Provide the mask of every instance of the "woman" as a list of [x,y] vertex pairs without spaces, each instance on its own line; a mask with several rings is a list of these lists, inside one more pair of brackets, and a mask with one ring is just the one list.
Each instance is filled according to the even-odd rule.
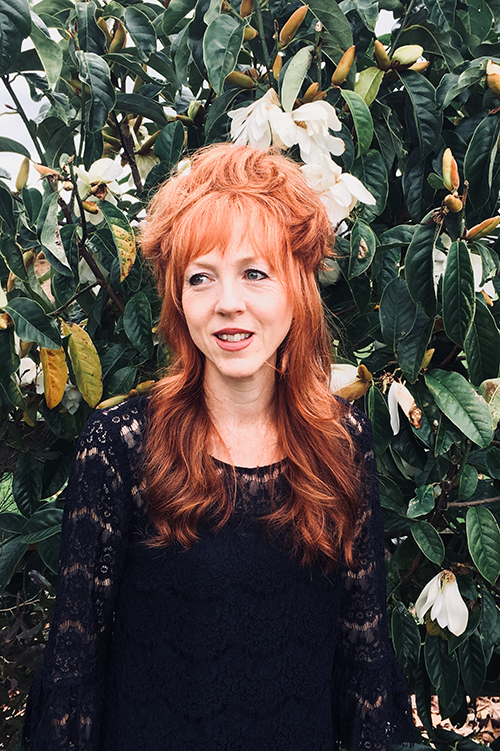
[[154,264],[163,305],[159,327],[176,358],[169,375],[158,383],[151,397],[135,399],[91,417],[81,437],[67,492],[57,600],[45,663],[33,683],[26,717],[23,748],[32,751],[74,749],[81,751],[331,751],[337,741],[352,751],[387,748],[391,741],[412,739],[412,726],[405,684],[388,642],[385,607],[385,569],[373,450],[367,418],[329,393],[330,347],[315,276],[333,241],[325,210],[294,163],[278,155],[225,144],[195,154],[190,172],[170,180],[157,192],[142,233],[142,251]]

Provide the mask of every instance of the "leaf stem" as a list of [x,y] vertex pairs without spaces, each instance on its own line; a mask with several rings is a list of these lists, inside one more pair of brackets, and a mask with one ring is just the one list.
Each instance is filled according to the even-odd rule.
[[15,105],[17,112],[23,121],[32,140],[41,162],[43,165],[47,166],[44,154],[34,129],[14,91],[7,75],[2,77],[3,82]]
[[277,89],[272,70],[272,63],[267,46],[263,21],[261,8],[258,0],[255,0],[254,5],[254,11],[256,19],[258,32],[262,47],[263,54],[270,84]]
[[132,177],[139,196],[142,192],[142,184],[135,157],[134,150],[134,145],[130,133],[129,125],[127,117],[125,113],[122,113],[122,119],[120,124],[114,111],[112,114],[127,161],[131,169]]

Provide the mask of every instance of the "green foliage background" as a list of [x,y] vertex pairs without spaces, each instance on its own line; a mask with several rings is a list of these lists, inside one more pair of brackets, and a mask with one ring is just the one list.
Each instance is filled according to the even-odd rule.
[[[342,333],[341,355],[354,364],[365,363],[375,379],[362,404],[373,422],[386,527],[388,594],[392,642],[416,696],[419,715],[434,746],[452,748],[462,736],[431,727],[430,698],[437,691],[441,714],[458,727],[466,720],[466,697],[500,693],[500,535],[499,330],[500,302],[487,300],[480,290],[489,279],[500,292],[500,244],[496,232],[468,241],[465,231],[498,213],[500,182],[500,93],[484,86],[487,60],[500,61],[499,0],[411,0],[406,6],[395,0],[310,0],[308,13],[293,39],[281,49],[283,68],[277,80],[269,73],[278,51],[277,33],[301,3],[297,0],[264,0],[244,19],[233,0],[173,0],[165,2],[43,0],[30,8],[26,0],[0,0],[0,76],[31,136],[32,148],[0,136],[0,151],[19,153],[58,172],[43,178],[42,191],[19,184],[0,167],[0,278],[4,313],[0,321],[0,505],[0,591],[4,591],[0,703],[11,702],[4,716],[12,749],[21,723],[17,713],[40,657],[56,567],[64,488],[76,437],[97,401],[127,393],[155,376],[169,355],[153,334],[160,307],[148,268],[134,252],[133,231],[150,196],[183,156],[202,145],[228,138],[228,111],[251,103],[273,85],[289,110],[315,81],[341,117],[345,153],[335,161],[362,181],[376,198],[376,206],[357,205],[337,239],[341,277],[332,285],[328,273],[321,280],[324,299]],[[417,620],[412,607],[424,585],[443,568],[453,570],[470,612],[467,630],[459,637]],[[76,188],[76,166],[88,171],[99,158],[119,154],[130,167],[133,186],[119,193],[117,208],[106,200],[100,224],[89,223]],[[74,414],[60,403],[50,409],[34,383],[21,385],[19,348],[14,333],[24,342],[23,351],[38,366],[42,349],[61,350],[70,378],[85,395]],[[394,12],[395,29],[382,40],[390,55],[403,45],[421,45],[430,64],[423,72],[402,67],[382,72],[373,60],[375,25],[382,9]],[[394,377],[406,382],[423,414],[420,428],[403,416],[396,436],[391,428],[385,388]],[[459,167],[461,196],[468,189],[464,210],[454,215],[443,210],[442,154],[449,146]],[[27,118],[12,86],[17,76],[24,77],[41,111],[35,123]],[[330,83],[342,53],[355,44],[355,62],[341,88]],[[254,69],[245,89],[227,79],[229,73]],[[79,345],[73,328],[62,327],[63,321],[80,324],[90,338]],[[82,280],[82,259],[91,266],[96,283]],[[41,274],[34,260],[41,250],[51,267]],[[250,41],[243,41],[248,24],[260,33]],[[474,280],[472,263],[481,260],[482,278]],[[446,272],[438,276],[438,259],[446,256]],[[34,46],[21,52],[21,42],[29,36]],[[422,370],[423,355],[431,349],[429,364]]]

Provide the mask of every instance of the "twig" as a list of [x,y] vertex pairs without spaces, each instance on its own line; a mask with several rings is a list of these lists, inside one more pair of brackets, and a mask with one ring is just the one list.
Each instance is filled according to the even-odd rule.
[[50,313],[49,315],[55,316],[59,314],[63,310],[68,307],[81,295],[98,285],[100,286],[101,284],[100,280],[96,280],[95,282],[91,283],[84,288],[80,290],[72,296],[70,300],[69,300],[58,308]]
[[500,501],[500,496],[494,496],[494,497],[477,500],[470,501],[454,502],[448,504],[448,508],[453,508],[473,506],[477,506],[484,505]]
[[272,70],[272,62],[270,58],[266,40],[261,8],[258,0],[255,0],[254,5],[254,11],[256,19],[258,32],[259,32],[259,38],[261,42],[262,50],[267,70],[269,83],[275,88],[277,87],[273,85],[275,81]]
[[37,137],[30,122],[25,113],[23,108],[14,91],[11,85],[7,75],[2,77],[3,82],[9,93],[16,107],[17,112],[23,121],[33,142],[42,164],[47,167],[44,154]]
[[120,124],[116,115],[114,112],[112,114],[127,161],[131,169],[132,177],[138,193],[140,195],[142,191],[142,184],[137,165],[134,152],[134,145],[130,135],[129,125],[127,117],[123,112],[122,115],[122,120]]

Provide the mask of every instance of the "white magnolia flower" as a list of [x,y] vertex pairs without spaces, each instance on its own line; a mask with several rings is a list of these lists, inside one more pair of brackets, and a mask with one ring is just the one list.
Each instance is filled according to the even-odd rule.
[[[100,199],[106,200],[116,205],[117,201],[114,194],[120,192],[120,187],[116,181],[123,176],[124,172],[118,159],[102,158],[93,163],[88,172],[79,167],[74,168],[78,176],[77,187],[81,199],[89,202],[96,203],[99,207]],[[100,209],[96,215],[89,212],[85,211],[85,219],[93,224],[98,224],[104,219]],[[78,205],[74,208],[78,211]]]
[[63,407],[65,407],[70,414],[74,414],[78,410],[80,403],[82,399],[82,394],[76,386],[70,382],[68,382],[65,387],[65,391],[62,398],[61,403]]
[[291,113],[291,118],[297,127],[293,135],[295,141],[299,146],[302,161],[308,164],[320,162],[322,155],[328,156],[330,153],[336,156],[341,155],[345,149],[345,145],[342,139],[330,135],[329,130],[339,131],[342,127],[334,107],[325,101],[317,101],[301,105]]
[[483,274],[483,266],[482,257],[474,253],[470,254],[474,277],[475,292],[484,292],[493,300],[497,299],[497,294],[492,279],[488,280],[484,285],[481,285]]
[[406,416],[415,428],[419,428],[421,425],[422,414],[415,401],[412,395],[405,385],[397,381],[393,381],[389,389],[388,396],[388,407],[390,415],[390,422],[394,435],[398,435],[400,428],[400,420],[398,406],[399,405]]
[[434,248],[433,253],[433,268],[434,286],[437,294],[437,289],[439,280],[444,273],[446,267],[447,255],[441,250],[437,248]]
[[30,357],[25,357],[20,359],[18,374],[19,381],[20,385],[28,385],[32,384],[35,380],[37,376],[37,365]]
[[281,108],[279,99],[274,89],[269,89],[265,95],[247,107],[237,109],[228,113],[232,120],[231,127],[231,138],[238,145],[250,145],[258,148],[267,149],[273,144],[281,148],[288,148],[298,141],[292,140],[296,129],[292,120],[290,113],[284,113]]
[[333,225],[337,225],[344,219],[348,217],[350,212],[358,200],[369,205],[375,205],[376,200],[357,178],[347,173],[343,173],[341,168],[327,155],[321,153],[317,164],[306,164],[301,167],[308,183],[319,195],[322,202],[325,206],[330,220]]
[[0,283],[0,308],[4,308],[7,304],[8,303],[7,296],[2,287]]
[[358,375],[358,370],[357,366],[349,364],[340,363],[340,364],[331,364],[331,371],[330,390],[334,393],[347,386],[357,379]]
[[431,579],[422,591],[415,604],[415,610],[418,617],[422,618],[430,609],[430,618],[438,623],[441,628],[448,628],[455,636],[459,636],[465,631],[468,621],[468,610],[459,590],[455,575],[450,570],[444,570]]
[[364,395],[370,387],[372,382],[372,375],[363,364],[359,365],[343,364],[332,364],[331,371],[330,390],[335,394],[349,401],[353,401]]
[[180,175],[187,174],[190,172],[191,166],[191,160],[188,158],[184,158],[178,163],[177,168],[177,174]]

